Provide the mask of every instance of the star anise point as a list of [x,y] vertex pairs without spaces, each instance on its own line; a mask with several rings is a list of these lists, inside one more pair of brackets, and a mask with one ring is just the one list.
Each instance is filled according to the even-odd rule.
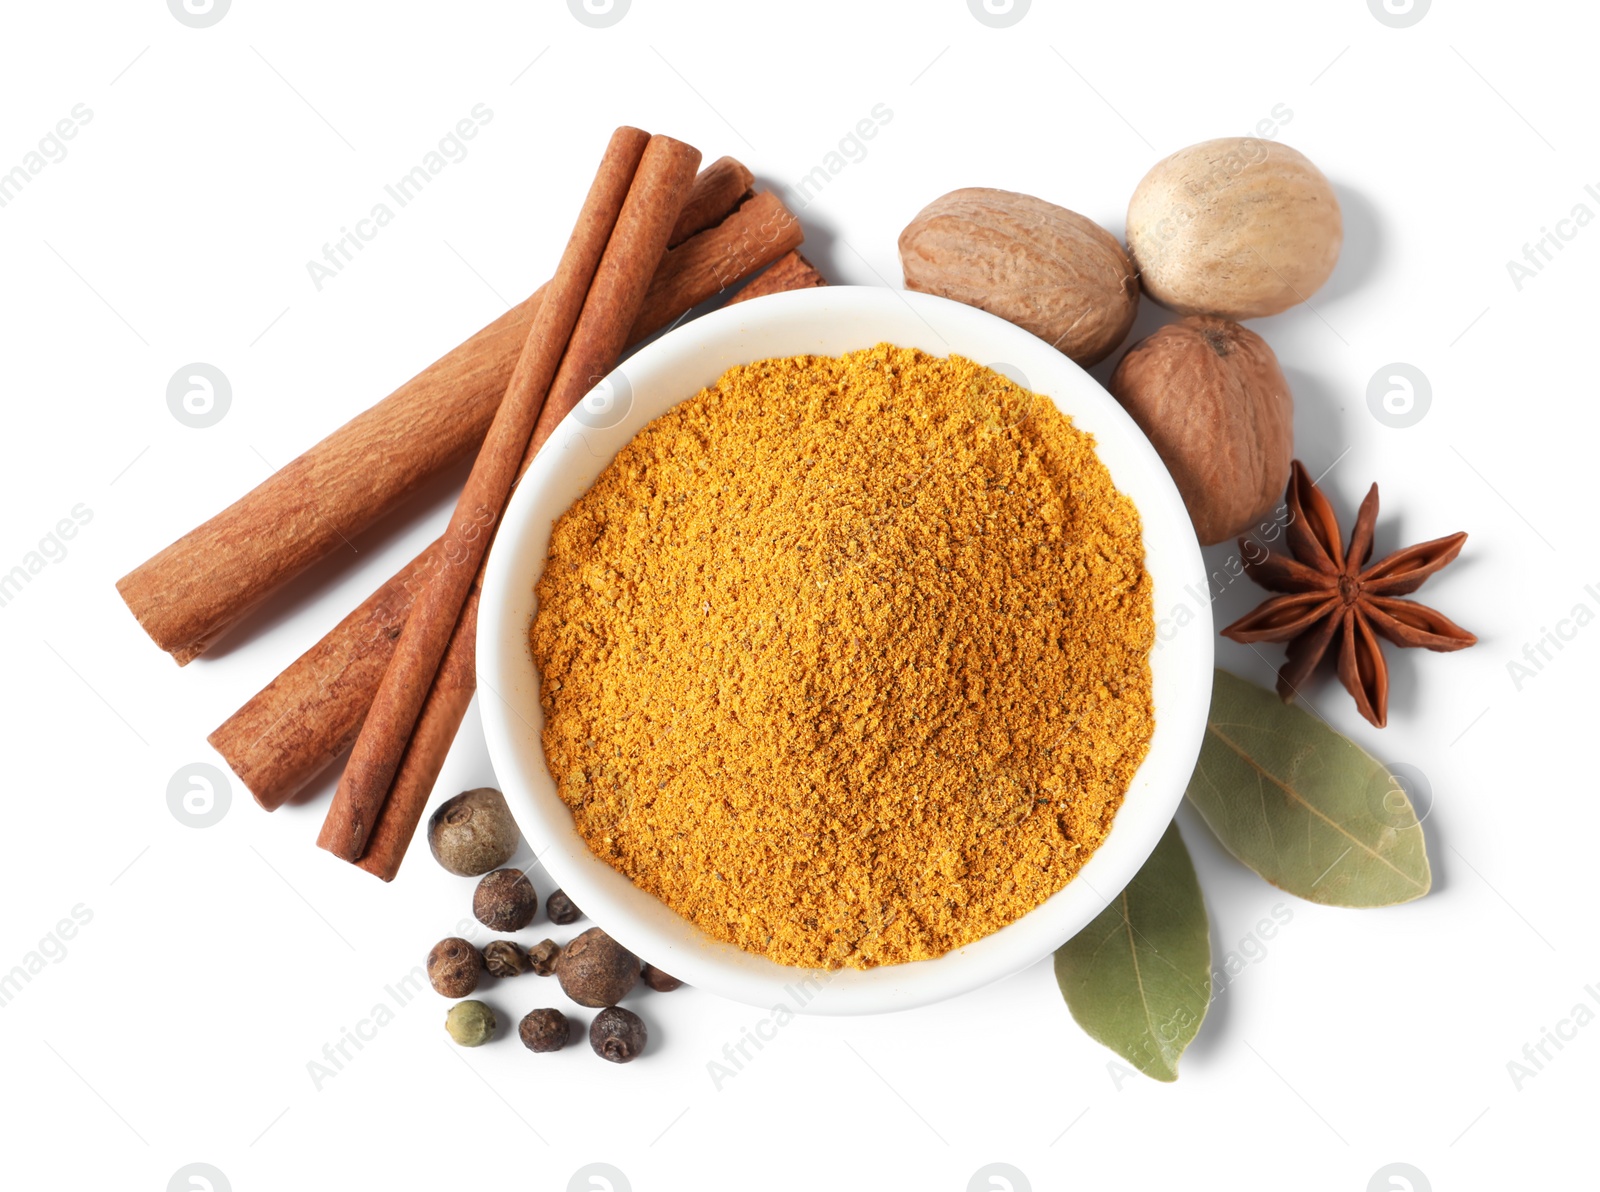
[[1453,651],[1475,645],[1477,638],[1434,609],[1404,598],[1458,556],[1467,536],[1460,532],[1400,550],[1370,564],[1379,505],[1378,486],[1373,484],[1361,504],[1348,544],[1343,543],[1333,507],[1298,459],[1294,462],[1285,502],[1291,518],[1284,532],[1290,552],[1274,552],[1240,539],[1246,573],[1265,589],[1278,593],[1222,631],[1224,636],[1241,643],[1288,642],[1286,659],[1278,674],[1278,693],[1289,703],[1325,656],[1334,655],[1339,676],[1363,716],[1379,728],[1386,724],[1389,672],[1379,638],[1398,646]]

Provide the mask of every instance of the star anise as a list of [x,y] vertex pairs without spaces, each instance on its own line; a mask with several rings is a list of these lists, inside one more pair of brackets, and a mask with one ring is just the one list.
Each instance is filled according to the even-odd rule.
[[1429,607],[1403,598],[1457,557],[1468,535],[1461,532],[1398,551],[1369,566],[1378,507],[1378,487],[1374,483],[1361,505],[1348,547],[1341,549],[1339,526],[1331,505],[1300,462],[1295,460],[1286,498],[1290,518],[1285,533],[1292,557],[1240,539],[1247,575],[1266,589],[1280,593],[1221,632],[1238,643],[1288,642],[1286,661],[1278,673],[1277,693],[1288,703],[1327,653],[1335,652],[1339,677],[1364,717],[1379,728],[1387,723],[1388,667],[1377,637],[1401,646],[1452,652],[1475,644],[1476,637]]

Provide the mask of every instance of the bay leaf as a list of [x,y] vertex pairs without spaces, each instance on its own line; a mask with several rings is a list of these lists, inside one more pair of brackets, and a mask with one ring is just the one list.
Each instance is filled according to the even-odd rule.
[[1071,1014],[1086,1032],[1146,1074],[1162,1081],[1176,1081],[1180,1056],[1199,1030],[1212,996],[1209,927],[1204,901],[1188,851],[1174,822],[1138,873],[1116,899],[1081,932],[1055,952],[1055,975]]
[[1428,893],[1432,880],[1422,827],[1401,783],[1375,758],[1304,710],[1284,704],[1273,692],[1218,669],[1204,743],[1187,791],[1188,799],[1229,852],[1274,885],[1310,901],[1332,906],[1375,907],[1407,902]]

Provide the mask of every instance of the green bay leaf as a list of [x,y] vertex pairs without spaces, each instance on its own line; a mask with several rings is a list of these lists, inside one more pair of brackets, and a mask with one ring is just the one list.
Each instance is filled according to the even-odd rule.
[[1057,950],[1054,961],[1057,982],[1073,1017],[1088,1034],[1150,1076],[1163,1081],[1176,1080],[1179,1059],[1200,1028],[1211,998],[1209,925],[1203,898],[1188,851],[1174,822],[1128,887],[1080,933]]
[[1422,827],[1401,783],[1375,758],[1307,712],[1284,704],[1273,692],[1218,669],[1204,744],[1186,795],[1220,841],[1237,858],[1274,885],[1310,901],[1332,906],[1371,907],[1398,904],[1423,896],[1432,884]]

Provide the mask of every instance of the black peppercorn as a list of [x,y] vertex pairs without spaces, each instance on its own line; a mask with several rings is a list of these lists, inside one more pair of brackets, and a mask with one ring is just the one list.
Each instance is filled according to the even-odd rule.
[[530,970],[540,976],[549,976],[554,973],[560,952],[559,946],[552,939],[546,939],[529,949],[527,956]]
[[578,1004],[590,1007],[614,1006],[632,987],[640,974],[640,960],[598,928],[591,928],[569,942],[558,957],[555,970],[563,991]]
[[550,1052],[559,1050],[565,1046],[570,1038],[570,1022],[560,1010],[550,1008],[532,1010],[520,1021],[519,1034],[524,1045],[532,1052]]
[[528,971],[529,965],[527,956],[517,944],[508,940],[497,940],[488,944],[484,950],[485,965],[490,973],[499,978],[510,978]]
[[659,992],[670,992],[679,988],[683,984],[680,980],[666,973],[653,965],[647,963],[643,966],[641,977],[650,988]]
[[430,982],[438,993],[451,999],[464,997],[476,989],[485,962],[481,952],[467,941],[458,937],[449,937],[438,942],[429,952],[426,967]]
[[483,876],[474,894],[473,905],[475,917],[492,930],[506,932],[520,930],[531,922],[537,910],[538,900],[533,886],[522,871],[515,869],[500,869]]
[[644,1023],[637,1014],[624,1008],[613,1006],[602,1010],[596,1017],[590,1027],[590,1044],[596,1054],[612,1063],[629,1063],[644,1050],[647,1040],[647,1031]]
[[562,889],[557,889],[550,896],[547,902],[547,913],[550,921],[558,925],[568,925],[583,917],[582,912]]

